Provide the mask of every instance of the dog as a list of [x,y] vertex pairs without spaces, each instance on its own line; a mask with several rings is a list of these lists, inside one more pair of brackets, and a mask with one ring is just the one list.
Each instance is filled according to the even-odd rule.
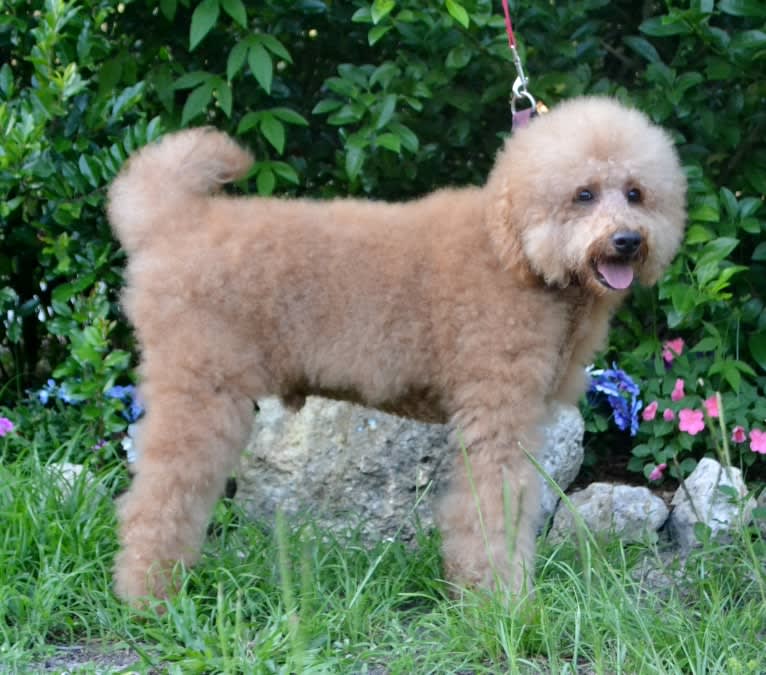
[[254,400],[275,394],[297,409],[309,393],[351,401],[421,420],[450,422],[455,450],[454,478],[438,508],[446,577],[461,586],[500,587],[518,595],[531,587],[540,482],[531,459],[539,446],[539,429],[553,400],[576,402],[586,387],[585,367],[606,340],[610,318],[635,280],[648,286],[658,281],[681,244],[686,220],[686,180],[670,136],[638,111],[606,97],[580,97],[560,104],[507,139],[484,186],[441,190],[410,202],[390,203],[352,199],[318,200],[227,196],[218,188],[245,175],[253,162],[252,155],[225,134],[205,127],[174,133],[132,155],[109,189],[108,218],[128,257],[123,303],[140,346],[139,386],[147,411],[136,437],[139,455],[133,483],[118,505],[121,547],[115,567],[115,592],[130,602],[171,592],[173,566],[197,561],[210,514],[251,432]]

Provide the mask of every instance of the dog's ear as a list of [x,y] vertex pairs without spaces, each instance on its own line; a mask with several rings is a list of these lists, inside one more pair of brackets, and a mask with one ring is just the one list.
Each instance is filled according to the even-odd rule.
[[533,285],[538,277],[533,271],[525,253],[522,240],[522,222],[514,213],[514,204],[509,182],[496,175],[492,175],[487,185],[488,199],[485,211],[485,224],[493,247],[504,269],[517,278],[523,285]]

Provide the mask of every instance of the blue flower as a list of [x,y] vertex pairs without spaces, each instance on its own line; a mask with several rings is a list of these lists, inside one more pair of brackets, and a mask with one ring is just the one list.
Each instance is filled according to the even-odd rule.
[[125,401],[133,398],[135,389],[133,385],[122,386],[118,385],[114,385],[104,393],[109,398],[116,398]]
[[38,391],[36,395],[41,404],[46,406],[51,397],[56,397],[57,395],[58,387],[53,379],[48,379],[46,384],[43,388]]
[[115,385],[105,392],[105,396],[120,400],[125,406],[122,412],[123,416],[130,423],[136,422],[145,411],[138,397],[135,387],[132,385],[123,386]]
[[70,394],[69,390],[65,382],[59,386],[57,394],[57,398],[63,402],[69,404],[77,403],[78,399]]
[[628,374],[618,368],[615,363],[611,369],[597,370],[589,370],[590,379],[588,391],[588,397],[593,405],[605,398],[612,410],[615,423],[620,430],[629,430],[632,436],[637,433],[639,424],[638,414],[643,407],[643,403],[638,397],[641,390]]

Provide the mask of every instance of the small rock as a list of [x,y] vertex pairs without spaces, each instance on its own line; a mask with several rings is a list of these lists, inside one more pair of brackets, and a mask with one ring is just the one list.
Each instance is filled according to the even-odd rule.
[[732,467],[724,467],[714,459],[702,458],[694,470],[677,490],[671,502],[673,509],[670,519],[670,531],[673,539],[686,551],[699,543],[694,532],[694,525],[698,522],[702,522],[710,528],[714,536],[731,532],[749,522],[756,504],[753,498],[734,500],[718,488],[722,486],[731,487],[740,498],[744,498],[748,493],[740,470]]
[[[47,466],[47,470],[53,477],[57,484],[60,491],[63,495],[70,495],[81,476],[84,472],[84,479],[89,485],[94,483],[96,480],[95,476],[82,465],[66,462],[61,462],[57,463],[52,463]],[[97,491],[102,494],[106,494],[105,489],[101,486],[97,486]]]
[[[662,500],[646,488],[604,483],[593,483],[586,488],[569,496],[572,506],[582,518],[587,526],[593,533],[614,534],[624,541],[629,542],[651,540],[656,539],[656,532],[668,518],[668,509]],[[562,502],[557,509],[551,529],[548,536],[553,543],[558,543],[572,536],[575,529],[575,519],[569,507]]]

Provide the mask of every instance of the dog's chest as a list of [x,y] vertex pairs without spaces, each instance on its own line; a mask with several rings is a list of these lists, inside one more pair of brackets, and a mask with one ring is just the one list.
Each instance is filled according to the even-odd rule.
[[597,302],[593,297],[585,297],[569,304],[565,313],[565,324],[562,331],[562,338],[559,346],[555,379],[551,387],[552,398],[575,403],[584,390],[586,382],[585,375],[585,368],[592,360],[596,351],[603,347],[607,337],[609,320],[611,313],[611,304]]

